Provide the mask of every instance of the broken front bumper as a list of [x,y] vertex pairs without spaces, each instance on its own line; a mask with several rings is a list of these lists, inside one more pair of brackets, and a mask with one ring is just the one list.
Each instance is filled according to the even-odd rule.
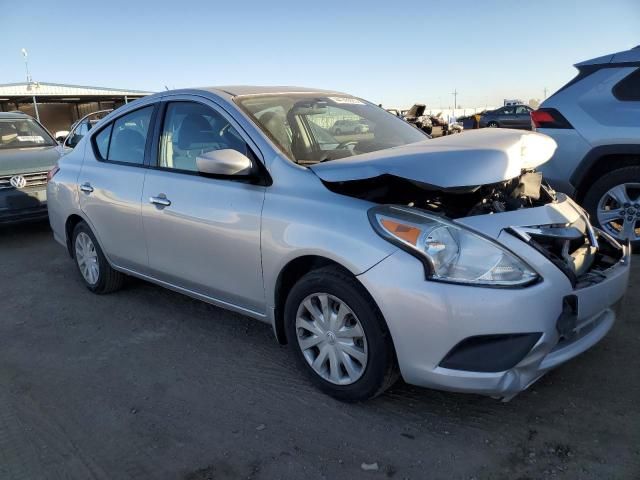
[[[385,318],[392,336],[402,376],[407,382],[415,385],[453,391],[476,393],[509,399],[528,387],[548,371],[585,351],[602,339],[614,324],[619,303],[626,290],[629,273],[629,248],[625,247],[621,260],[605,272],[599,283],[575,289],[568,278],[541,254],[515,237],[506,234],[499,240],[535,268],[544,279],[536,285],[518,289],[485,288],[425,281],[421,263],[403,251],[398,251],[358,277],[375,299]],[[468,338],[520,336],[537,334],[535,343],[515,364],[499,371],[475,371],[467,366],[463,369],[445,368],[447,355]],[[575,297],[576,307],[572,332],[558,323],[567,314],[565,297]],[[504,349],[494,350],[494,355],[508,356],[511,352]]]

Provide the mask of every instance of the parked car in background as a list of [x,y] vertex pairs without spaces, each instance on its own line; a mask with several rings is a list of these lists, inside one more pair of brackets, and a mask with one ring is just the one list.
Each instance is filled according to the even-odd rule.
[[337,120],[334,124],[331,129],[334,135],[341,135],[354,133],[358,134],[365,133],[369,131],[369,125],[363,122],[358,121],[354,120]]
[[54,168],[60,155],[59,145],[50,133],[35,119],[23,113],[0,113],[0,224],[46,218],[47,214],[46,184],[49,171]]
[[485,112],[480,119],[480,128],[488,127],[491,128],[505,128],[524,129],[531,130],[532,126],[531,113],[533,109],[525,105],[513,105],[502,107],[492,111]]
[[426,105],[422,104],[414,104],[407,112],[403,114],[404,120],[418,128],[431,136],[433,125],[429,115],[425,115]]
[[100,120],[114,110],[112,109],[106,109],[104,110],[97,111],[86,115],[77,121],[72,125],[71,130],[67,135],[63,143],[64,151],[65,153],[74,148],[80,141]]
[[558,189],[575,197],[589,212],[594,223],[619,240],[630,240],[636,248],[640,247],[640,46],[632,49],[582,62],[575,65],[579,72],[575,78],[542,103],[539,109],[533,113],[533,120],[537,130],[550,136],[557,142],[558,147],[551,161],[544,166],[545,177]]
[[[629,272],[629,251],[606,234],[592,228],[584,211],[567,196],[547,188],[535,169],[552,155],[556,144],[544,134],[506,130],[476,131],[431,141],[426,134],[368,102],[343,93],[295,87],[232,87],[169,91],[142,98],[109,114],[81,140],[79,146],[59,161],[59,169],[48,183],[50,219],[55,238],[68,249],[88,290],[104,294],[122,287],[124,275],[132,275],[270,323],[279,341],[289,343],[300,366],[322,390],[345,401],[365,400],[381,393],[401,375],[409,384],[510,398],[551,370],[602,340],[616,319],[616,306],[626,290]],[[348,115],[375,125],[369,134],[331,144],[330,136],[321,149],[312,124],[327,125]]]

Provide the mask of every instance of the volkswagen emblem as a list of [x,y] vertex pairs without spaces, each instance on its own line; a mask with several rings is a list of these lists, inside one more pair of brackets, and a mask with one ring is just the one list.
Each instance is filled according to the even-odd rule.
[[17,189],[21,189],[25,187],[27,183],[27,181],[23,176],[19,175],[16,175],[10,178],[10,185]]

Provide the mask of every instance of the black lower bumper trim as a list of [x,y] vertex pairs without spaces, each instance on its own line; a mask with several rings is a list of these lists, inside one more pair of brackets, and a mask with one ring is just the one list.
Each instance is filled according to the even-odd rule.
[[492,335],[485,335],[469,337],[463,340],[450,350],[441,362],[439,366],[444,368],[457,370],[481,372],[499,372],[508,370],[518,364],[530,351],[542,335],[540,332]]

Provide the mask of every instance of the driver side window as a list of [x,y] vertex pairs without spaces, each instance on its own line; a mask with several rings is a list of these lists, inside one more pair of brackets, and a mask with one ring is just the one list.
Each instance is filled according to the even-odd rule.
[[180,101],[169,103],[166,108],[160,141],[158,167],[193,172],[198,172],[196,158],[204,153],[215,150],[228,149],[236,150],[243,154],[248,156],[248,147],[240,135],[221,114],[209,107],[195,102]]

